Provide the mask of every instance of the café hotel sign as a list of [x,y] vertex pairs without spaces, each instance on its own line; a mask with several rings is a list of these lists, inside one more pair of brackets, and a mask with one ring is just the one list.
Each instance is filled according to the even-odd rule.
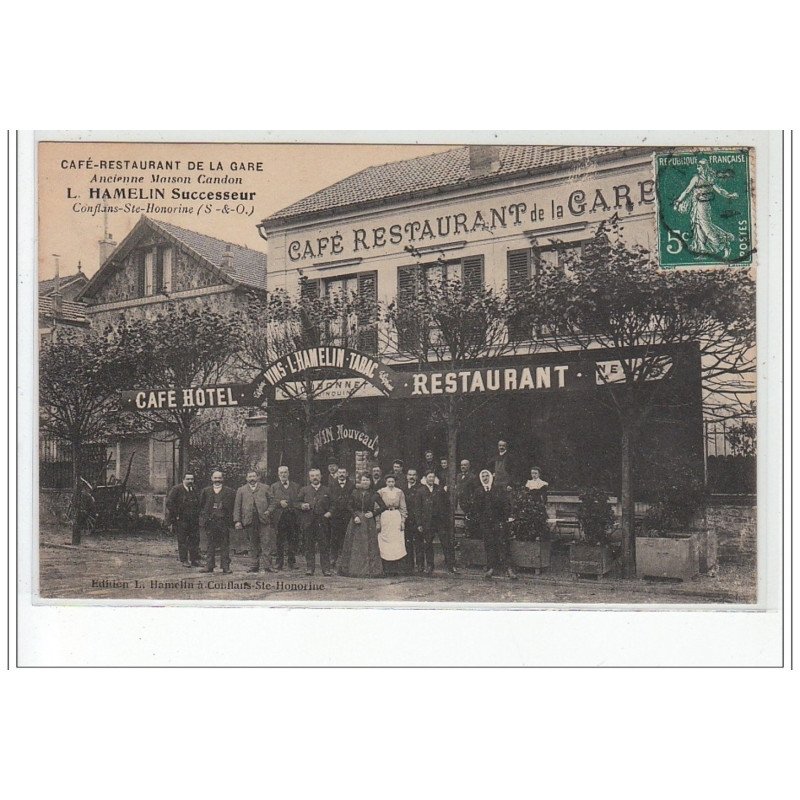
[[380,215],[369,225],[316,228],[314,235],[287,237],[285,254],[289,262],[299,265],[328,259],[363,257],[404,248],[441,244],[449,240],[467,240],[525,229],[547,228],[555,225],[602,219],[616,213],[621,219],[647,209],[655,203],[655,183],[646,171],[638,170],[628,174],[602,177],[582,176],[562,179],[558,185],[505,192],[497,197],[438,204],[434,212],[415,214],[407,212]]

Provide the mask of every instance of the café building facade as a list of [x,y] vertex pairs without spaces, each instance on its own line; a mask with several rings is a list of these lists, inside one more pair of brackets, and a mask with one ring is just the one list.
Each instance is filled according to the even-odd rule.
[[[598,146],[465,146],[418,158],[367,168],[264,219],[257,227],[267,246],[267,289],[322,296],[355,291],[385,304],[401,300],[419,277],[446,278],[514,293],[544,264],[560,264],[595,235],[602,224],[616,217],[626,242],[653,250],[657,247],[653,149]],[[534,342],[533,331],[515,331],[520,346],[499,358],[474,386],[471,377],[463,388],[479,403],[459,436],[458,458],[468,458],[478,470],[494,455],[498,439],[508,440],[521,480],[537,465],[553,489],[569,493],[591,484],[616,492],[619,480],[619,427],[613,410],[605,405],[599,392],[571,391],[569,376],[578,374],[568,354],[549,352]],[[376,463],[386,472],[398,457],[408,466],[420,466],[428,449],[439,458],[447,455],[445,427],[435,413],[434,400],[423,391],[398,399],[366,391],[343,401],[332,386],[330,403],[339,403],[335,417],[314,433],[314,457],[321,469],[331,459],[351,470]],[[702,475],[702,401],[699,359],[689,351],[676,360],[669,387],[641,439],[641,455],[652,467],[642,471],[653,480],[679,457]],[[268,458],[270,473],[286,462],[297,476],[304,466],[303,436],[295,426],[286,424],[269,429]],[[402,372],[420,368],[383,345],[384,337],[370,334],[358,337],[357,347]],[[615,353],[597,352],[597,362],[613,370]],[[527,367],[530,386],[519,386]],[[338,344],[335,330],[329,330],[331,344]],[[438,385],[433,375],[427,388]]]

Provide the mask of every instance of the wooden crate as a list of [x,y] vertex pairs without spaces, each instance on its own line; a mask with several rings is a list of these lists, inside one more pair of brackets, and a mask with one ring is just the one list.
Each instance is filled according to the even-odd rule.
[[463,538],[460,543],[460,547],[461,563],[466,566],[486,566],[487,561],[484,543],[482,539],[475,539]]
[[693,534],[679,538],[656,537],[658,538],[636,537],[636,560],[637,576],[642,577],[668,578],[686,580],[699,576],[699,550],[697,536]]
[[601,577],[609,572],[613,566],[613,558],[610,548],[606,545],[597,545],[584,542],[572,542],[570,546],[570,572],[575,576],[584,574]]
[[512,541],[510,545],[511,560],[514,566],[520,568],[533,569],[535,574],[539,574],[542,569],[550,568],[551,556],[551,543],[538,541],[534,542],[516,541]]

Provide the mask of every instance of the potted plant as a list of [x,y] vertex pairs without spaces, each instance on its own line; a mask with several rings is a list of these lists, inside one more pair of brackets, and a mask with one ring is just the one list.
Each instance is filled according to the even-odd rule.
[[609,495],[604,490],[594,487],[586,490],[579,495],[580,504],[577,514],[583,536],[582,540],[571,543],[569,552],[571,573],[575,576],[586,574],[602,577],[611,570],[614,560],[610,544],[610,539],[614,518],[613,511],[609,503]]
[[539,574],[542,569],[549,568],[551,559],[551,535],[549,527],[546,506],[536,494],[524,487],[514,492],[512,499],[512,511],[510,553],[513,565],[520,568],[533,569],[535,574]]
[[653,500],[642,522],[641,534],[636,540],[636,554],[637,574],[641,577],[657,577],[689,580],[702,572],[713,571],[716,567],[716,534],[697,528],[696,523],[705,506],[706,490],[702,482],[683,473],[665,481],[653,492]]

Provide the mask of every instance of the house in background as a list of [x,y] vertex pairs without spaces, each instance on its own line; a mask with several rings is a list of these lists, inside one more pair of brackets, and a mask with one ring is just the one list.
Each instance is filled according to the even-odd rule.
[[75,275],[59,276],[58,259],[56,255],[56,276],[50,279],[38,282],[38,326],[40,342],[51,338],[58,327],[88,328],[90,324],[85,312],[85,304],[74,301],[77,295],[90,280],[83,272],[79,261]]
[[[232,313],[244,306],[248,293],[266,291],[267,263],[266,254],[143,215],[128,235],[106,257],[98,271],[78,294],[78,299],[86,304],[91,325],[99,330],[134,316],[154,318],[169,302],[212,310],[221,313]],[[180,480],[178,443],[163,435],[133,435],[112,445],[112,465],[117,478],[124,477],[129,460],[135,452],[128,482],[140,499],[140,513],[162,515],[165,492]],[[266,426],[245,423],[245,410],[225,409],[219,426],[226,432],[244,433],[252,462],[266,466]]]

